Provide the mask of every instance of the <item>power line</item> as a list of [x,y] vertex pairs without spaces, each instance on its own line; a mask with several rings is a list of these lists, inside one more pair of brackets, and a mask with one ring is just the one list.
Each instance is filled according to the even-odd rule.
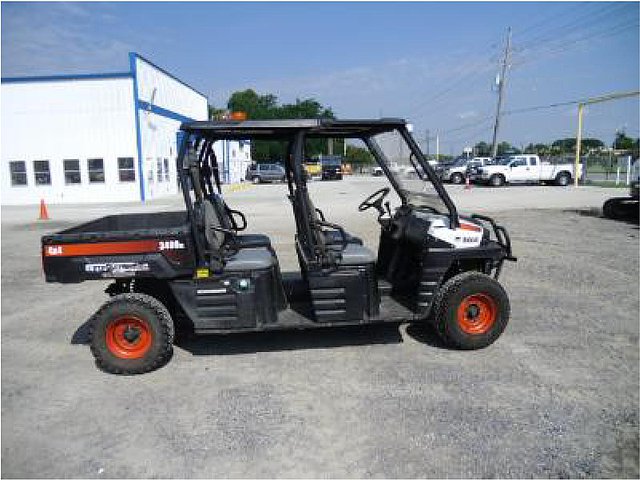
[[520,28],[518,32],[514,32],[514,38],[519,39],[527,34],[528,32],[541,25],[548,25],[548,21],[551,20],[551,21],[556,20],[561,17],[562,14],[565,14],[572,10],[581,9],[590,2],[582,2],[577,5],[570,5],[570,6],[552,14],[546,16],[540,20],[533,23],[521,29]]
[[[446,82],[449,86],[430,97],[420,102],[412,108],[407,116],[412,116],[412,114],[421,110],[427,106],[432,106],[447,95],[469,81],[477,79],[479,75],[487,72],[494,68],[493,64],[485,60],[472,64],[467,64],[466,67],[468,67],[471,72],[461,76],[458,76],[456,81],[452,81],[454,83]],[[416,118],[421,118],[420,116],[416,116]]]
[[588,11],[566,23],[542,31],[542,34],[533,37],[529,39],[518,48],[522,50],[526,50],[532,46],[538,46],[545,43],[557,41],[559,39],[569,38],[572,33],[584,31],[594,24],[600,24],[603,18],[615,13],[626,6],[618,4],[617,5],[608,5],[598,11]]
[[616,28],[612,31],[608,30],[604,30],[593,32],[591,34],[575,39],[562,45],[558,45],[554,48],[541,49],[538,53],[537,57],[526,59],[521,59],[514,62],[512,66],[517,67],[537,61],[542,60],[541,54],[547,55],[561,54],[572,49],[578,44],[597,38],[605,38],[619,35],[632,28],[638,28],[638,23],[631,22],[633,23],[623,23],[609,28]]

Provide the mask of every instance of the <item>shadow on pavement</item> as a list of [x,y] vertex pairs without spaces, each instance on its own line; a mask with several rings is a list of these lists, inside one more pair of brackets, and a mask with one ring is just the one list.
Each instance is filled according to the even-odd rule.
[[563,212],[577,214],[581,216],[592,217],[599,218],[606,221],[617,222],[621,222],[626,223],[637,226],[640,222],[640,217],[635,213],[631,213],[624,217],[616,219],[610,218],[605,217],[602,212],[602,208],[586,208],[584,209],[571,209],[563,210]]
[[408,326],[406,330],[407,335],[413,339],[428,346],[441,349],[449,349],[432,327],[421,324],[413,323]]
[[403,341],[397,324],[383,324],[379,325],[332,327],[303,330],[290,330],[207,335],[198,336],[194,335],[183,336],[178,338],[174,345],[196,355],[229,355],[262,352],[324,348],[333,348],[351,346],[381,344],[397,344]]

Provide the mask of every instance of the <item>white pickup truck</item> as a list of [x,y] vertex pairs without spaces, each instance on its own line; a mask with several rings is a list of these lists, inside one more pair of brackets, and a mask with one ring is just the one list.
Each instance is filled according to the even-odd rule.
[[[518,155],[509,157],[493,165],[488,165],[480,168],[475,178],[476,182],[485,183],[496,187],[501,186],[507,183],[532,183],[551,182],[562,187],[570,184],[574,178],[574,165],[570,163],[560,164],[552,164],[548,162],[542,162],[537,155]],[[578,178],[580,178],[582,171],[579,165],[578,172]]]

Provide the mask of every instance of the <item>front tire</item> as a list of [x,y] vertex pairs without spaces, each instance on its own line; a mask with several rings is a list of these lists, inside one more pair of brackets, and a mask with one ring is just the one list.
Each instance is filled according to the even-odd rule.
[[111,297],[93,316],[91,322],[91,350],[99,367],[105,371],[116,374],[138,374],[148,372],[161,367],[171,358],[174,335],[174,324],[168,311],[162,303],[148,295],[137,293],[127,293]]
[[558,174],[555,180],[556,185],[561,186],[568,186],[571,181],[571,177],[569,174],[565,173],[562,173]]
[[253,184],[257,184],[261,183],[261,181],[260,177],[256,176],[254,176],[252,180]]
[[505,179],[502,175],[498,174],[494,174],[496,175],[491,176],[489,182],[491,186],[496,187],[500,187],[504,185],[505,183]]
[[508,297],[502,286],[490,276],[477,272],[466,272],[450,278],[441,288],[433,308],[431,318],[437,332],[447,345],[458,349],[467,350],[483,348],[493,343],[503,332],[508,324],[510,313],[510,305]]
[[464,183],[464,178],[462,174],[458,173],[455,173],[451,175],[450,179],[451,183],[456,184],[460,184]]

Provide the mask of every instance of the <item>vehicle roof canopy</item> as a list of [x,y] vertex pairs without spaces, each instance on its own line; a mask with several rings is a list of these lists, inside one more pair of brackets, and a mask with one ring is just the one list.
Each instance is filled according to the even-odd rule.
[[274,120],[255,120],[235,121],[231,120],[209,121],[200,121],[183,123],[180,128],[182,131],[203,136],[209,138],[232,139],[266,139],[289,138],[299,132],[304,131],[307,136],[314,137],[337,138],[347,137],[352,138],[361,138],[391,131],[397,128],[406,126],[406,120],[395,118],[383,118],[385,119],[363,120],[308,119]]

